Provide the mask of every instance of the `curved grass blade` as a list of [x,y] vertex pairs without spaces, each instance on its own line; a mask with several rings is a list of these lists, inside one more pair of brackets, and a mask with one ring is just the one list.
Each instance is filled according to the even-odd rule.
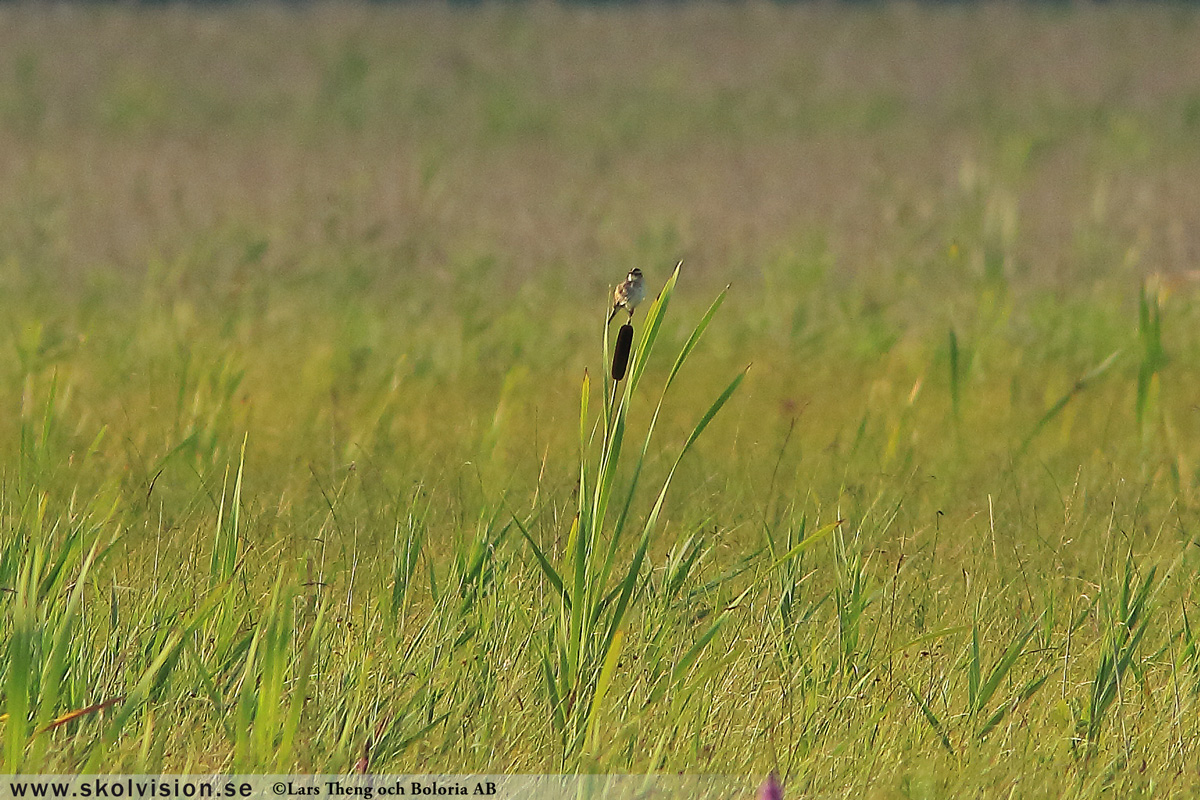
[[1050,675],[1046,674],[1028,682],[1013,700],[1004,704],[991,716],[979,731],[976,738],[982,740],[1002,721],[1009,712],[1014,710],[1021,704],[1033,696],[1041,687]]
[[1053,420],[1066,406],[1073,398],[1085,389],[1095,380],[1104,374],[1114,364],[1121,352],[1116,350],[1095,368],[1077,380],[1072,386],[1050,409],[1046,411],[1020,445],[1013,458],[1014,462],[1024,455],[1033,441],[1049,422]]
[[671,670],[671,679],[673,683],[678,683],[687,673],[720,630],[729,620],[733,612],[739,609],[743,600],[749,595],[753,587],[748,587],[736,598],[725,607],[710,627],[693,645],[676,664]]
[[918,705],[924,716],[931,727],[938,736],[942,746],[952,755],[956,754],[946,733],[944,726],[920,694],[901,677],[900,682],[909,692]]
[[[1026,644],[1037,628],[1041,618],[1039,617],[1023,634],[1012,641],[1001,658],[993,668],[985,682],[979,686],[975,704],[972,711],[977,713],[986,707],[1002,680],[1008,673],[1023,652]],[[976,639],[974,647],[978,648]]]
[[[546,578],[557,591],[565,604],[570,605],[571,601],[570,597],[566,594],[561,577],[519,519],[514,514],[512,519],[530,546]],[[578,524],[578,516],[572,528],[572,534],[576,531]]]

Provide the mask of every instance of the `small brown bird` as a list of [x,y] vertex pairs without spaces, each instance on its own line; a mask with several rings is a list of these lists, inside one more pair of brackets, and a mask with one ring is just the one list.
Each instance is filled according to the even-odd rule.
[[613,308],[608,319],[609,324],[619,309],[624,308],[632,320],[634,309],[645,297],[645,287],[643,275],[640,269],[634,268],[629,273],[627,277],[614,291]]

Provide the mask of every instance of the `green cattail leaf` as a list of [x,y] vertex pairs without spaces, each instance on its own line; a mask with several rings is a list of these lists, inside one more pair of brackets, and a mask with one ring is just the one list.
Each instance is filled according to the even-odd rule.
[[749,370],[748,365],[726,388],[700,419],[681,451],[672,470],[672,474],[679,462],[699,437],[712,420],[737,389]]
[[664,394],[670,386],[686,360],[704,333],[716,312],[722,304],[729,288],[728,284],[717,296],[691,334],[679,354],[668,376],[664,389]]
[[657,505],[652,515],[652,519],[648,520],[637,549],[624,578],[619,586],[620,590],[617,601],[611,616],[609,625],[602,643],[602,650],[606,651],[611,648],[613,639],[621,625],[638,580],[638,575],[648,547],[650,539],[657,517]]
[[583,460],[584,454],[586,454],[588,442],[588,409],[590,390],[590,379],[588,371],[585,369],[583,378],[581,395],[580,432],[580,444],[581,460]]
[[[617,616],[622,616],[630,598],[636,577],[635,568],[640,568],[640,561],[648,544],[649,536],[655,528],[671,481],[683,457],[715,416],[736,390],[746,375],[745,370],[731,382],[703,416],[682,448],[666,478],[644,527],[642,540],[635,561],[626,577],[617,606]],[[606,647],[615,633],[618,622],[615,616],[606,634],[605,641]],[[607,575],[607,562],[605,572]]]

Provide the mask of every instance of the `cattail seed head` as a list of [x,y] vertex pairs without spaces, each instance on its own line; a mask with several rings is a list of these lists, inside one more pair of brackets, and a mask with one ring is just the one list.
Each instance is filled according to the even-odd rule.
[[619,330],[614,351],[612,366],[612,377],[615,382],[623,379],[626,373],[631,352],[633,335],[633,327],[629,324],[625,324]]

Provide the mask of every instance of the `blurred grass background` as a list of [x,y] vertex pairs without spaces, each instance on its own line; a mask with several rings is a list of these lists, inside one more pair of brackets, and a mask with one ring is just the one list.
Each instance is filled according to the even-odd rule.
[[[372,771],[782,771],[792,788],[873,796],[1165,794],[1195,789],[1197,494],[1197,272],[1200,268],[1200,16],[1191,6],[695,5],[0,6],[0,426],[0,581],[8,648],[3,668],[7,712],[5,759],[9,770],[348,770],[368,747]],[[600,331],[612,284],[637,265],[657,290],[680,258],[685,266],[659,346],[678,349],[716,292],[731,283],[727,300],[670,396],[647,471],[660,482],[695,420],[736,372],[754,362],[743,386],[680,467],[603,720],[610,735],[581,753],[556,731],[539,669],[549,590],[509,521],[515,513],[549,552],[568,540],[578,468],[579,379],[600,374]],[[651,703],[663,674],[747,586],[753,590],[695,668]],[[46,729],[57,715],[119,697],[125,704]],[[790,547],[838,518],[838,533],[797,554]],[[685,599],[662,594],[682,557]],[[651,383],[665,378],[670,354],[649,365]],[[979,734],[996,707],[1007,708],[1001,727]],[[646,403],[631,410],[631,428],[648,424]],[[986,700],[991,663],[1007,664]],[[695,535],[695,563],[674,551]]]

